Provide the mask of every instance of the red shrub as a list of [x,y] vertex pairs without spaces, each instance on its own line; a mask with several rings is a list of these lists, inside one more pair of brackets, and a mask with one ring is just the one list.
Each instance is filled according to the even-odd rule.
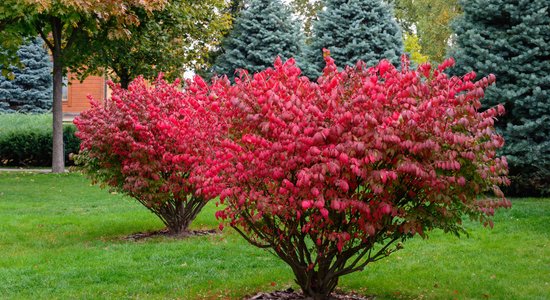
[[102,103],[92,100],[92,108],[82,113],[74,122],[78,129],[77,136],[82,139],[81,153],[77,158],[82,170],[94,181],[111,187],[135,198],[160,218],[172,232],[177,233],[187,230],[190,223],[206,203],[214,194],[212,189],[204,190],[199,188],[202,182],[200,172],[196,171],[211,152],[210,145],[218,132],[215,126],[217,120],[210,107],[213,103],[209,88],[198,76],[195,81],[189,81],[183,93],[179,88],[179,82],[168,84],[160,78],[152,88],[141,78],[135,80],[126,91],[119,86],[111,85],[113,89],[112,98]]
[[[363,269],[367,264],[387,256],[401,246],[399,242],[436,228],[457,234],[464,231],[460,219],[465,215],[492,226],[494,208],[511,206],[497,186],[508,183],[505,157],[496,157],[496,151],[505,142],[493,129],[494,118],[503,112],[503,106],[479,112],[485,88],[496,80],[493,75],[473,83],[474,74],[450,78],[442,71],[454,63],[451,59],[434,69],[427,64],[411,70],[407,60],[403,60],[402,70],[398,70],[385,60],[369,70],[362,63],[340,72],[327,54],[325,71],[316,84],[301,76],[292,59],[284,63],[277,59],[274,68],[249,76],[245,74],[219,95],[227,105],[223,110],[229,126],[229,137],[217,151],[218,162],[211,167],[211,174],[219,174],[226,187],[221,196],[227,207],[216,215],[229,220],[231,225],[252,244],[270,249],[291,267],[304,293],[316,299],[325,299],[334,289],[340,276]],[[498,199],[477,199],[487,191],[494,191]]]

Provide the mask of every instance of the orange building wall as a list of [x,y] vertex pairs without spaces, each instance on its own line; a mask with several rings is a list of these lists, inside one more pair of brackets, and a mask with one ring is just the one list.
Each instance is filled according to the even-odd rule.
[[90,76],[81,83],[73,78],[68,86],[67,101],[63,101],[63,113],[79,113],[89,108],[90,106],[88,96],[90,95],[97,100],[103,100],[106,95],[106,86],[104,77],[94,76]]

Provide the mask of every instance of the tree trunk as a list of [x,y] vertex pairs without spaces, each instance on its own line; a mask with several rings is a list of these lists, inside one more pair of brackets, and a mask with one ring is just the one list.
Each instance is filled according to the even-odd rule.
[[128,89],[129,84],[131,80],[130,75],[127,69],[123,68],[120,69],[120,74],[116,74],[119,76],[121,88]]
[[53,42],[54,42],[52,51],[53,61],[53,105],[52,109],[53,115],[53,130],[52,161],[52,173],[60,173],[64,172],[64,156],[63,133],[63,123],[62,100],[63,69],[61,41],[62,37],[62,26],[60,20],[54,19],[52,22],[52,32]]

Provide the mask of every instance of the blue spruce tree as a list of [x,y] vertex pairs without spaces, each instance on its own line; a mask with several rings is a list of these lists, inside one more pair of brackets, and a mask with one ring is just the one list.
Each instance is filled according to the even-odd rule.
[[507,111],[505,116],[499,118],[496,123],[497,128],[505,138],[506,143],[502,151],[508,158],[512,183],[508,193],[512,195],[550,195],[550,6],[548,0],[519,1],[515,0],[463,0],[462,4],[465,14],[455,22],[454,29],[457,36],[455,46],[449,54],[457,60],[457,66],[452,70],[453,74],[463,74],[472,70],[478,73],[478,79],[491,73],[496,75],[496,84],[486,92],[484,106],[488,107],[503,103]]
[[294,57],[300,53],[302,42],[302,36],[298,23],[292,20],[291,11],[279,0],[252,0],[235,21],[234,28],[223,43],[223,52],[217,59],[213,69],[214,73],[220,75],[226,75],[232,79],[236,69],[244,69],[252,73],[258,72],[272,65],[278,55],[284,60]]
[[401,30],[393,16],[392,8],[382,0],[326,0],[326,9],[319,12],[318,19],[313,26],[313,35],[301,61],[302,70],[309,78],[317,78],[321,73],[325,65],[322,52],[323,47],[331,51],[331,56],[338,66],[355,65],[358,60],[364,61],[368,66],[372,66],[384,58],[396,65],[400,63],[400,57],[403,52],[403,44]]
[[46,112],[51,109],[52,103],[52,65],[49,56],[44,48],[40,39],[34,39],[27,44],[21,47],[18,51],[18,55],[21,63],[24,67],[21,69],[14,67],[11,70],[13,75],[13,79],[9,79],[0,75],[0,112],[42,113]]

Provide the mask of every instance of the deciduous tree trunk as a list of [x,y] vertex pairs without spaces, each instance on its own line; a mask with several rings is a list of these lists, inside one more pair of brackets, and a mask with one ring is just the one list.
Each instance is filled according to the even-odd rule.
[[60,173],[64,172],[64,156],[63,133],[63,123],[62,100],[63,71],[62,50],[61,42],[62,36],[62,25],[60,20],[54,18],[52,21],[52,25],[53,49],[51,49],[53,58],[53,104],[52,108],[53,116],[53,134],[52,157],[52,173]]
[[120,74],[116,74],[119,76],[121,88],[128,89],[131,79],[127,69],[123,68],[120,70]]

